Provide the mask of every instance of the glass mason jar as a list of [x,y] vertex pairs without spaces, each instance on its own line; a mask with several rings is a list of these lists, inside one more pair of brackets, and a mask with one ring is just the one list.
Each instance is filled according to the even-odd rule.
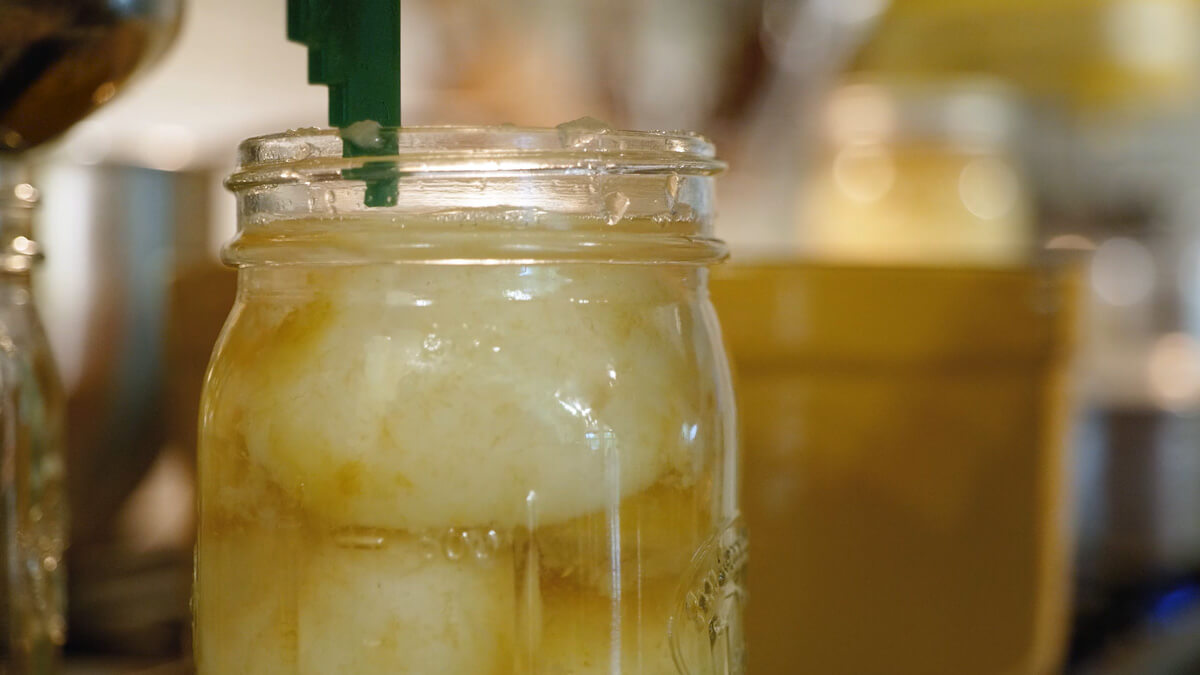
[[195,608],[197,669],[202,674],[421,673],[425,675],[739,673],[743,657],[740,621],[745,540],[738,519],[734,409],[727,366],[706,285],[707,267],[726,254],[711,234],[713,175],[722,168],[708,142],[696,136],[621,132],[582,122],[544,130],[515,128],[405,128],[393,140],[398,151],[385,157],[346,158],[337,132],[308,130],[250,139],[241,145],[239,170],[227,181],[239,203],[239,233],[223,254],[239,271],[237,302],[215,350],[203,395],[199,451],[200,511]]
[[833,94],[825,152],[808,188],[803,255],[794,259],[728,267],[714,274],[712,290],[733,357],[742,418],[746,520],[757,541],[745,626],[752,638],[749,668],[756,675],[810,672],[831,675],[1045,675],[1061,668],[1069,613],[1070,549],[1067,432],[1071,424],[1071,357],[1076,339],[1078,272],[1034,249],[1033,223],[1021,176],[1006,143],[1017,114],[1002,91],[981,83],[857,82]]
[[0,588],[0,674],[29,675],[58,672],[59,649],[66,636],[63,552],[66,544],[66,503],[64,495],[63,427],[65,398],[41,320],[33,302],[30,275],[42,253],[32,238],[32,215],[38,201],[38,192],[28,181],[27,170],[18,161],[0,161],[0,498],[0,557],[3,561]]

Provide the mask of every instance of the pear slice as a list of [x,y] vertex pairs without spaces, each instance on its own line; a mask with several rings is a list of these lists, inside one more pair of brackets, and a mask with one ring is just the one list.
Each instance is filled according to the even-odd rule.
[[296,594],[301,566],[303,536],[293,527],[259,529],[229,521],[218,523],[210,521],[201,526],[197,551],[197,595],[194,599],[197,673],[238,673],[242,675],[294,675],[297,671],[297,651]]
[[487,532],[468,533],[471,542],[452,531],[440,540],[420,539],[378,530],[346,529],[312,547],[297,595],[299,653],[298,675],[326,675],[330,673],[353,673],[357,675],[391,675],[399,671],[445,675],[511,675],[515,606],[511,550],[493,540],[490,545],[475,545]]
[[244,440],[249,455],[314,516],[338,524],[418,531],[430,527],[518,526],[551,524],[600,510],[624,496],[645,490],[667,471],[688,474],[710,451],[718,417],[708,358],[692,343],[704,331],[685,283],[659,270],[613,272],[591,267],[451,267],[414,269],[398,267],[310,272],[312,292],[301,302],[268,296],[248,300],[221,347],[229,354],[214,379],[222,382],[221,415]]

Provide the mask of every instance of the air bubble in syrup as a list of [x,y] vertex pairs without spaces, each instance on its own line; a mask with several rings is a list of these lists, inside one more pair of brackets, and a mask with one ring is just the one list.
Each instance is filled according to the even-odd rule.
[[499,533],[494,530],[479,530],[471,533],[470,538],[471,549],[473,554],[476,559],[481,561],[493,558],[499,550],[501,543]]
[[418,548],[422,556],[427,560],[432,560],[440,555],[440,547],[437,538],[430,534],[426,533],[421,535],[418,541]]
[[333,536],[336,545],[343,548],[348,548],[370,550],[378,550],[383,548],[386,543],[386,537],[384,531],[372,528],[348,527],[336,531]]
[[459,560],[466,554],[468,546],[468,533],[451,527],[446,533],[443,540],[443,552],[446,558],[450,560]]

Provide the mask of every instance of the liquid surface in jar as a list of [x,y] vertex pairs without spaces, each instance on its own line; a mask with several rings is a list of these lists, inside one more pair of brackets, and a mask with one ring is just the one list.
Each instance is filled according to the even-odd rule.
[[[296,674],[413,672],[446,675],[712,674],[733,672],[727,650],[714,650],[706,629],[683,615],[688,592],[710,572],[692,561],[734,514],[715,501],[726,473],[714,460],[727,435],[721,412],[729,403],[709,305],[697,292],[697,271],[646,266],[550,265],[434,266],[244,269],[238,304],[219,344],[206,387],[200,445],[201,496],[196,617],[199,673]],[[739,630],[723,611],[711,619],[731,636]],[[723,587],[736,596],[736,573]]]

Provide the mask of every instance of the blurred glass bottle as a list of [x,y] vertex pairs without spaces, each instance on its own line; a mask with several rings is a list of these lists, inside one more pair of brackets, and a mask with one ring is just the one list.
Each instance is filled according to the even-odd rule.
[[1048,675],[1062,659],[1068,606],[1069,550],[1065,438],[1068,421],[1069,356],[1074,338],[1076,281],[1071,269],[1041,263],[1031,256],[1033,226],[1020,172],[1005,150],[1019,109],[1001,86],[985,83],[887,83],[862,80],[835,93],[830,102],[825,150],[806,187],[798,236],[804,247],[800,259],[714,271],[713,295],[735,361],[744,444],[746,517],[756,539],[747,610],[749,669],[758,674],[816,672],[829,675]]
[[25,167],[11,160],[0,161],[0,543],[0,672],[22,675],[55,672],[60,645],[65,641],[63,554],[66,540],[66,508],[64,495],[63,426],[64,397],[39,315],[31,297],[30,272],[41,255],[31,233],[32,213],[39,197],[36,189],[28,182]]

